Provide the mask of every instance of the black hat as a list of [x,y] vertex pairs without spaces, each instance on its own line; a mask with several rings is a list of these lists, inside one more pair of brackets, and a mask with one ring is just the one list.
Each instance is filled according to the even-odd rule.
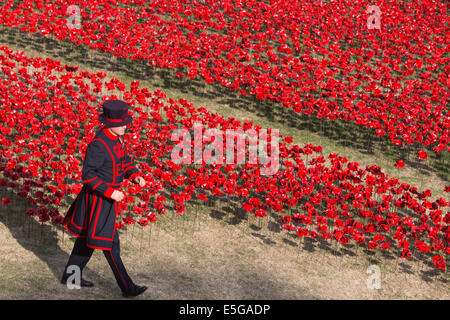
[[98,120],[104,124],[111,127],[123,126],[128,124],[132,122],[133,118],[128,114],[128,109],[129,105],[125,102],[120,100],[108,100],[103,103],[103,114],[98,116]]

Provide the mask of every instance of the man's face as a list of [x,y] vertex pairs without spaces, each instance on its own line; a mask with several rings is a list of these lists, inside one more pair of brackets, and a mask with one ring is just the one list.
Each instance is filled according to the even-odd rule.
[[109,127],[108,129],[113,133],[116,135],[121,136],[123,136],[125,132],[126,126],[125,124],[125,126],[113,127]]

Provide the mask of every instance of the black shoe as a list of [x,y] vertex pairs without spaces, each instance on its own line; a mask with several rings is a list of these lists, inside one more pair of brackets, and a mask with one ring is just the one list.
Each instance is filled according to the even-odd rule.
[[145,286],[135,286],[133,291],[131,292],[124,292],[123,295],[125,297],[133,297],[137,296],[147,290],[147,287]]
[[[81,279],[80,284],[81,287],[93,287],[94,285],[93,283],[84,279]],[[61,283],[65,285],[67,284],[67,282],[68,276],[66,275],[65,274],[61,280]]]

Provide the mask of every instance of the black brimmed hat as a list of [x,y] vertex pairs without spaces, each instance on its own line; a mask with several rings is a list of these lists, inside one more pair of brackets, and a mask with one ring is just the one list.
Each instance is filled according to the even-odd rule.
[[107,100],[102,104],[103,108],[103,114],[98,116],[98,120],[104,124],[111,127],[123,126],[128,124],[132,122],[133,118],[128,114],[128,109],[129,105],[125,102],[121,100]]

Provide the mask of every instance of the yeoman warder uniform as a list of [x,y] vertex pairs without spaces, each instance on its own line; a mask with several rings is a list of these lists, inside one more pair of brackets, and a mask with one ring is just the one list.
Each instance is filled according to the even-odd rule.
[[[124,179],[132,180],[140,174],[139,170],[135,167],[131,158],[126,152],[126,148],[121,138],[110,131],[107,127],[103,127],[96,134],[93,140],[88,144],[82,170],[82,177],[83,187],[77,197],[68,210],[65,217],[65,227],[73,235],[77,237],[74,247],[63,274],[62,283],[66,283],[69,277],[68,266],[78,266],[80,271],[85,267],[95,249],[102,250],[114,274],[116,280],[124,296],[135,296],[145,291],[148,287],[135,285],[129,276],[120,257],[120,250],[119,235],[115,225],[117,215],[119,211],[118,203],[110,197],[115,189],[119,189]],[[131,123],[133,119],[128,113],[128,104],[120,100],[109,100],[103,103],[103,114],[98,116],[99,121],[109,127],[123,126]],[[81,278],[81,286],[89,287],[94,284]]]

